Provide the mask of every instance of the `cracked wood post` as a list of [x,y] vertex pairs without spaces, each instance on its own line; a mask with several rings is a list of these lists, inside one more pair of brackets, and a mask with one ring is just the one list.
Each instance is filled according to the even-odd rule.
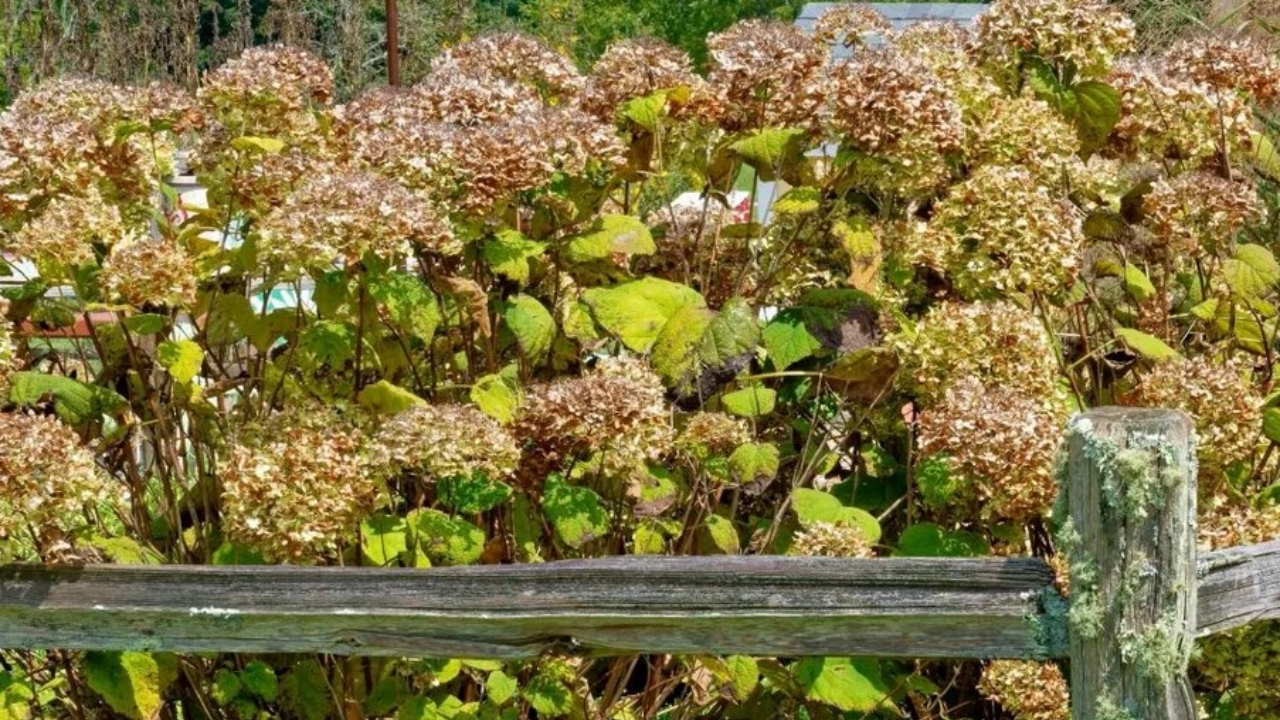
[[1186,415],[1176,411],[1101,407],[1074,417],[1070,424],[1065,506],[1068,513],[1058,538],[1071,566],[1070,659],[1072,717],[1076,720],[1194,720],[1197,714],[1186,671],[1196,631],[1196,470],[1193,427]]

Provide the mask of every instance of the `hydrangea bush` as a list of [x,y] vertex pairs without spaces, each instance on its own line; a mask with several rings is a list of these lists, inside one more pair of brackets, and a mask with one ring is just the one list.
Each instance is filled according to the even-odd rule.
[[[996,0],[974,30],[927,24],[897,32],[868,10],[836,9],[810,35],[786,23],[750,20],[711,37],[705,78],[680,51],[650,39],[618,43],[586,74],[541,41],[515,34],[486,36],[449,49],[419,86],[379,89],[334,106],[330,69],[299,50],[259,47],[207,75],[197,93],[64,79],[30,89],[0,119],[0,245],[13,265],[36,273],[8,290],[0,338],[0,558],[6,561],[227,564],[260,562],[401,567],[528,562],[622,554],[795,554],[849,557],[1052,554],[1058,444],[1070,412],[1103,404],[1180,408],[1194,416],[1200,441],[1201,539],[1210,549],[1267,540],[1280,533],[1280,403],[1273,391],[1280,295],[1275,105],[1280,99],[1280,59],[1252,40],[1200,37],[1153,57],[1132,57],[1133,25],[1110,6],[1062,0]],[[1068,718],[1063,674],[1053,664],[657,657],[638,662],[551,658],[522,662],[0,652],[0,716],[300,718],[983,717]],[[1276,629],[1264,624],[1207,644],[1195,672],[1205,710],[1215,718],[1275,718]],[[179,197],[169,182],[181,156],[208,192],[205,203]],[[833,43],[851,48],[849,60],[832,61]]]

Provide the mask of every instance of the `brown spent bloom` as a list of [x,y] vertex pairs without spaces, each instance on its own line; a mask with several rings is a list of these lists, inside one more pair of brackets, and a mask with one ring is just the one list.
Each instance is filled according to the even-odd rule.
[[892,27],[884,15],[874,9],[847,4],[833,6],[817,18],[813,31],[813,40],[823,45],[829,45],[838,42],[847,47],[866,45],[866,35],[887,33]]
[[1235,363],[1219,364],[1205,357],[1181,361],[1171,361],[1157,364],[1144,376],[1134,393],[1121,399],[1125,405],[1183,410],[1193,417],[1198,440],[1198,456],[1203,479],[1207,470],[1218,473],[1233,463],[1247,461],[1252,457],[1259,443],[1262,424],[1262,399],[1247,375],[1247,369]]
[[1041,100],[1032,97],[1000,98],[992,99],[987,112],[969,134],[967,153],[971,164],[1018,165],[1027,168],[1043,185],[1060,182],[1063,169],[1071,165],[1080,149],[1080,141],[1074,128],[1063,118],[1062,114]]
[[602,360],[596,370],[581,378],[563,379],[529,388],[513,432],[525,446],[520,476],[527,485],[539,488],[547,476],[574,460],[583,459],[594,453],[603,453],[603,471],[614,473],[630,473],[639,462],[660,457],[670,449],[673,435],[662,382],[644,362],[636,358],[620,357]]
[[447,221],[423,198],[390,179],[364,171],[320,175],[288,197],[282,205],[264,218],[261,229],[261,254],[264,259],[279,262],[289,268],[328,267],[338,258],[349,266],[358,264],[367,252],[388,260],[409,255],[411,241],[428,252],[449,255],[460,253],[461,246]]
[[998,660],[987,663],[977,689],[985,695],[1013,714],[1015,720],[1069,720],[1071,716],[1069,690],[1059,667],[1051,662],[1044,663],[1027,660]]
[[749,237],[727,237],[721,232],[724,227],[735,223],[735,212],[713,197],[707,197],[698,203],[678,205],[666,204],[659,208],[646,220],[659,236],[656,254],[636,258],[636,271],[674,280],[682,280],[690,268],[709,268],[709,275],[698,288],[712,306],[718,307],[731,297],[750,294],[756,280],[756,264]]
[[675,441],[675,447],[691,453],[697,458],[716,457],[726,457],[739,447],[749,442],[751,438],[749,427],[745,421],[720,412],[699,412],[689,417]]
[[1249,36],[1228,38],[1211,35],[1181,41],[1169,49],[1165,56],[1166,66],[1170,75],[1189,80],[1222,91],[1244,91],[1259,105],[1271,105],[1280,99],[1280,59],[1257,40]]
[[934,153],[950,153],[960,150],[964,134],[960,108],[926,63],[892,49],[876,49],[861,53],[836,68],[832,80],[835,88],[832,101],[831,124],[844,137],[868,153],[892,155],[900,154],[906,137],[926,136]]
[[1280,504],[1266,501],[1257,506],[1246,500],[1236,497],[1227,497],[1220,495],[1207,502],[1200,502],[1198,511],[1197,536],[1200,545],[1212,550],[1222,550],[1234,547],[1269,542],[1280,538]]
[[106,475],[96,465],[92,449],[82,444],[74,431],[53,417],[18,413],[0,413],[0,538],[11,537],[33,531],[38,545],[66,542],[74,531],[87,525],[84,509],[106,501],[127,502],[127,493],[123,487],[113,486]]
[[473,407],[464,405],[420,405],[399,413],[379,429],[374,440],[379,457],[385,457],[393,470],[428,474],[434,480],[455,477],[469,477],[478,472],[491,479],[500,480],[512,475],[519,462],[520,450],[512,436],[498,423]]
[[1142,200],[1143,222],[1164,247],[1171,258],[1200,257],[1214,254],[1229,247],[1233,238],[1247,223],[1263,216],[1265,208],[1254,186],[1249,183],[1225,180],[1216,173],[1192,171],[1170,179],[1162,178],[1155,182]]
[[189,307],[195,304],[197,283],[194,261],[183,248],[171,242],[155,239],[138,234],[133,234],[113,246],[102,267],[100,281],[104,294],[114,301],[123,301],[137,308],[152,305],[172,307]]
[[432,62],[433,71],[455,72],[467,76],[491,74],[534,87],[546,98],[569,99],[576,97],[585,82],[575,67],[571,59],[557,52],[540,39],[519,32],[504,32],[485,36],[451,47]]
[[537,112],[544,106],[536,88],[485,68],[468,68],[464,70],[450,63],[438,67],[421,82],[405,93],[395,97],[403,112],[417,122],[433,122],[468,127],[477,125],[499,123],[509,118]]
[[602,121],[613,122],[621,106],[629,100],[647,96],[659,90],[687,89],[689,97],[681,103],[669,98],[672,115],[678,118],[707,115],[711,92],[707,82],[694,73],[691,60],[684,51],[661,40],[650,38],[633,38],[614,43],[595,63],[579,102],[584,110]]
[[94,244],[110,247],[126,233],[118,208],[106,203],[96,188],[91,187],[84,195],[64,195],[53,198],[42,212],[19,230],[6,245],[9,250],[46,268],[58,265],[70,269],[89,264],[95,261]]
[[1021,55],[1034,54],[1053,62],[1060,61],[1073,63],[1083,77],[1103,77],[1116,60],[1132,48],[1134,37],[1134,24],[1123,12],[1104,2],[1089,0],[996,0],[977,20],[979,51],[992,61],[1004,67],[1017,67]]
[[1056,494],[1055,471],[1062,429],[1067,417],[1065,407],[1051,398],[1027,395],[1004,387],[983,386],[977,379],[970,377],[961,380],[948,389],[942,402],[926,408],[919,416],[920,457],[946,457],[953,470],[968,481],[957,494],[957,505],[976,507],[983,517],[1020,521],[1047,514]]
[[840,523],[815,522],[810,524],[795,534],[787,554],[803,556],[824,557],[867,558],[872,556],[872,549],[860,528],[852,525]]
[[972,32],[969,28],[953,22],[922,22],[911,24],[890,34],[890,43],[898,52],[925,62],[968,116],[981,117],[994,99],[1004,97],[1004,93],[989,73],[982,69],[969,49],[977,43]]
[[207,73],[197,94],[202,103],[224,116],[245,112],[256,114],[265,110],[276,112],[297,112],[306,110],[314,105],[323,106],[328,104],[333,92],[333,78],[331,70],[323,61],[302,50],[282,45],[250,47],[238,57]]
[[964,378],[976,378],[984,386],[1005,388],[1027,396],[1045,399],[1057,396],[1058,366],[1050,338],[1036,315],[1008,302],[948,303],[933,308],[912,332],[901,332],[888,338],[888,343],[898,354],[903,367],[899,377],[907,390],[926,406],[942,400],[949,389]]
[[804,127],[816,130],[820,111],[826,96],[823,79],[829,54],[826,48],[818,44],[793,25],[777,21],[754,19],[740,22],[720,33],[711,35],[707,42],[711,63],[708,81],[724,109],[720,124],[727,130],[758,129],[766,127]]
[[335,557],[344,544],[355,539],[356,526],[378,507],[383,487],[368,459],[363,432],[348,420],[325,408],[286,412],[245,428],[231,444],[219,469],[222,483],[221,510],[224,530],[230,539],[259,550],[272,561],[310,563]]

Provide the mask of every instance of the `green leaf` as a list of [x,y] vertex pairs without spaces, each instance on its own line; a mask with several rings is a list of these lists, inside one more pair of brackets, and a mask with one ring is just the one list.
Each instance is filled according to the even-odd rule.
[[794,364],[811,356],[822,348],[822,344],[818,341],[805,325],[802,312],[794,310],[788,310],[780,313],[765,327],[762,333],[763,344],[776,370],[784,370]]
[[508,702],[515,694],[518,689],[518,684],[516,679],[509,676],[500,670],[495,670],[489,674],[485,684],[485,690],[488,700],[494,704],[500,706]]
[[254,695],[267,702],[275,702],[278,695],[278,680],[274,670],[265,663],[259,660],[255,660],[248,663],[240,673],[241,680],[245,688]]
[[1223,264],[1223,276],[1230,288],[1239,295],[1248,298],[1256,298],[1262,296],[1280,280],[1280,265],[1270,250],[1260,245],[1252,244],[1240,244],[1234,258],[1226,260]]
[[30,407],[49,399],[53,401],[55,411],[59,418],[73,426],[96,419],[101,416],[113,414],[127,405],[127,401],[112,389],[88,384],[66,377],[37,372],[23,371],[14,373],[10,377],[9,400],[16,405]]
[[635,216],[614,214],[600,216],[590,230],[570,237],[567,243],[565,256],[570,262],[582,263],[609,258],[615,254],[636,255],[649,255],[656,252],[656,246],[648,227]]
[[1192,307],[1189,311],[1192,315],[1203,321],[1207,322],[1215,320],[1218,314],[1220,300],[1217,298],[1210,298]]
[[705,546],[711,553],[728,554],[737,554],[740,550],[740,539],[736,527],[731,519],[718,515],[708,515],[704,525],[707,542]]
[[361,389],[357,396],[357,401],[360,406],[379,414],[386,415],[394,415],[419,405],[426,405],[427,402],[410,391],[393,384],[385,380],[381,380]]
[[299,346],[312,368],[324,366],[334,369],[340,369],[349,361],[353,359],[356,339],[355,331],[346,324],[327,320],[322,320],[314,323],[302,333]]
[[752,486],[761,490],[776,478],[780,465],[780,454],[778,449],[773,443],[749,443],[736,449],[729,457],[729,466],[734,481],[740,485]]
[[212,693],[213,698],[218,705],[225,706],[230,704],[240,693],[242,686],[237,674],[225,668],[220,668],[214,673]]
[[654,518],[644,518],[637,526],[633,534],[633,553],[637,555],[656,555],[663,554],[666,550],[666,539],[675,533],[679,533],[681,526],[678,521],[665,521]]
[[203,349],[195,342],[188,340],[166,341],[159,344],[157,351],[157,358],[161,366],[166,369],[176,382],[183,384],[190,383],[200,372],[204,358]]
[[1158,338],[1143,332],[1130,328],[1117,328],[1115,332],[1129,349],[1141,356],[1148,359],[1158,361],[1181,358],[1181,354]]
[[844,506],[839,499],[829,493],[809,488],[798,488],[791,493],[792,507],[802,526],[807,526],[817,523],[824,523],[857,527],[862,530],[864,536],[868,543],[876,543],[880,538],[882,532],[876,518],[860,508]]
[[791,669],[797,682],[803,687],[807,698],[832,706],[844,712],[870,713],[890,701],[891,688],[882,678],[879,662],[869,659],[829,658],[806,658],[793,665]]
[[659,90],[648,95],[631,99],[622,104],[619,114],[639,127],[650,132],[655,132],[664,114],[668,92],[664,90]]
[[540,718],[562,717],[571,713],[573,709],[573,692],[561,679],[544,671],[535,676],[524,689],[523,695]]
[[952,473],[950,465],[944,457],[928,457],[919,463],[916,473],[916,481],[922,497],[928,505],[936,509],[943,509],[960,488],[960,480]]
[[399,566],[402,557],[410,551],[409,535],[411,530],[408,521],[401,517],[383,514],[376,514],[360,523],[362,557],[366,565],[381,567],[392,567]]
[[509,485],[486,477],[481,472],[469,477],[448,477],[439,479],[437,483],[437,496],[440,503],[460,513],[475,514],[487,511],[507,501],[511,496],[513,491]]
[[558,539],[569,547],[576,549],[593,540],[603,537],[609,530],[609,517],[601,497],[591,489],[568,484],[559,474],[553,474],[547,479],[542,504],[543,512],[550,521]]
[[729,675],[730,689],[734,699],[740,702],[744,702],[751,696],[758,684],[760,671],[755,659],[747,656],[736,655],[725,658],[725,662]]
[[706,307],[705,298],[688,286],[652,277],[645,278],[606,288],[593,288],[583,292],[583,299],[590,308],[597,323],[607,331],[617,337],[633,352],[648,353],[666,323],[684,307]]
[[655,369],[669,386],[684,391],[695,378],[711,369],[719,369],[754,351],[760,336],[756,315],[747,302],[740,298],[732,298],[725,303],[719,314],[700,306],[689,306],[681,309],[665,324],[653,346],[652,362]]
[[325,319],[333,319],[341,307],[348,302],[349,295],[347,274],[341,270],[334,270],[329,272],[318,274],[314,279],[314,288],[312,294],[312,298],[316,305],[318,316]]
[[760,339],[760,330],[756,313],[744,299],[736,297],[726,301],[707,329],[697,347],[698,364],[703,368],[719,368],[748,353],[753,353]]
[[490,374],[477,379],[470,389],[469,396],[471,400],[482,412],[502,424],[510,424],[514,419],[515,411],[519,404],[519,397],[515,389],[499,374]]
[[274,154],[280,152],[285,147],[285,143],[280,140],[273,138],[249,136],[241,136],[230,140],[231,147],[241,150],[253,150],[268,154]]
[[805,141],[808,135],[807,131],[799,128],[766,128],[752,135],[732,143],[729,148],[746,163],[756,170],[760,179],[767,182],[774,181],[780,173],[790,166],[794,166],[804,161]]
[[409,689],[405,678],[395,675],[389,675],[376,682],[363,704],[365,715],[378,717],[391,715],[404,698],[409,695]]
[[544,358],[550,349],[556,333],[555,320],[543,304],[535,298],[520,293],[509,299],[505,305],[502,314],[505,323],[515,336],[518,344],[524,356],[535,363]]
[[441,322],[442,317],[435,293],[415,275],[401,272],[391,272],[373,278],[368,285],[369,294],[382,308],[387,318],[399,328],[424,341],[430,341]]
[[1109,209],[1099,209],[1091,212],[1085,219],[1083,226],[1083,231],[1086,237],[1094,241],[1117,242],[1124,241],[1132,235],[1132,231],[1122,214]]
[[421,548],[435,565],[467,565],[477,562],[482,556],[486,539],[484,532],[473,524],[464,520],[452,518],[440,511],[429,509],[412,511],[407,518],[413,532],[412,540]]
[[908,527],[901,535],[895,555],[910,557],[974,557],[990,555],[990,546],[981,536],[974,533],[958,530],[947,530],[933,523],[923,522]]
[[122,565],[162,565],[165,561],[164,556],[128,537],[117,537],[111,538],[92,535],[86,539],[87,544],[99,549],[114,563]]
[[728,412],[743,417],[749,418],[763,416],[772,412],[776,404],[776,391],[759,385],[752,385],[740,390],[725,394],[721,399],[721,403]]
[[331,716],[331,693],[328,680],[324,669],[315,658],[307,658],[298,661],[290,671],[280,680],[279,687],[282,708],[288,715],[297,720],[328,720]]
[[1123,279],[1125,288],[1129,295],[1139,302],[1144,302],[1156,293],[1156,289],[1144,272],[1133,264],[1125,264]]
[[508,229],[499,232],[493,238],[486,240],[482,247],[482,256],[485,262],[494,273],[523,285],[528,283],[531,270],[529,260],[543,254],[546,249],[546,244],[528,239],[517,231]]
[[205,327],[208,345],[226,345],[233,344],[250,336],[257,323],[257,316],[247,297],[233,293],[221,293],[213,303],[208,313]]
[[1273,142],[1267,135],[1255,132],[1251,136],[1254,151],[1249,156],[1250,161],[1258,172],[1272,181],[1280,182],[1280,153]]
[[1069,109],[1064,114],[1073,122],[1085,153],[1092,153],[1103,146],[1120,118],[1121,110],[1121,97],[1119,91],[1107,84],[1099,81],[1086,81],[1074,84],[1069,91],[1072,99],[1068,104]]
[[117,652],[94,652],[86,653],[83,660],[83,670],[88,684],[115,712],[134,720],[150,720],[158,715],[163,703],[163,693],[177,679],[178,667],[176,656],[167,653]]
[[804,186],[792,188],[775,201],[772,206],[772,212],[781,215],[800,215],[811,214],[820,210],[822,198],[822,191],[818,188]]
[[1272,407],[1266,407],[1263,413],[1263,431],[1265,436],[1273,442],[1280,443],[1280,408]]
[[144,336],[153,335],[164,329],[168,324],[168,317],[156,314],[137,314],[129,317],[124,320],[124,324],[128,330],[136,335]]
[[260,551],[232,542],[223,542],[213,554],[211,558],[211,564],[220,566],[243,565],[262,565],[266,564],[265,558]]
[[31,708],[37,697],[29,680],[17,680],[8,672],[0,670],[0,720],[28,720],[31,715]]
[[698,360],[696,349],[716,316],[716,312],[704,307],[691,305],[680,308],[663,326],[652,346],[651,362],[654,369],[669,387],[679,387],[697,372]]

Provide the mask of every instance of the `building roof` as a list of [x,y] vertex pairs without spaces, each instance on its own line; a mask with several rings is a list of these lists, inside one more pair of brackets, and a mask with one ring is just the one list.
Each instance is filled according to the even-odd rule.
[[[848,3],[876,10],[887,18],[895,30],[901,30],[912,24],[920,22],[953,22],[968,26],[973,24],[977,17],[986,10],[988,4],[979,2],[962,2],[958,3]],[[831,8],[845,3],[821,2],[805,4],[795,24],[804,31],[812,31],[817,18]],[[850,49],[838,43],[833,46],[833,56],[838,59],[850,56]]]

